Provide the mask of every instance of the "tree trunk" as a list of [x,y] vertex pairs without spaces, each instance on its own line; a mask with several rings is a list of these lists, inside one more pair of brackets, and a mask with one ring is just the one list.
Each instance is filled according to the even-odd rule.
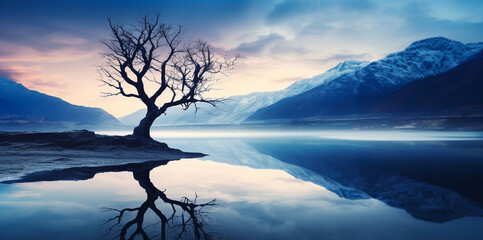
[[138,126],[134,128],[133,135],[136,136],[151,140],[152,139],[150,135],[150,129],[152,125],[156,118],[160,116],[161,115],[157,114],[155,110],[151,110],[153,111],[148,111],[148,112],[145,117],[141,120]]

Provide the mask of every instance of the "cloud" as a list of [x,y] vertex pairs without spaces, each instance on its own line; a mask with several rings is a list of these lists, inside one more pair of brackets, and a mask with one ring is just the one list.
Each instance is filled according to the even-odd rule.
[[292,77],[282,78],[272,80],[273,82],[278,83],[292,83],[301,79],[305,77],[301,75],[301,76]]
[[11,65],[1,66],[0,64],[0,76],[10,79],[22,84],[26,87],[30,89],[45,89],[61,91],[65,86],[65,82],[62,81],[62,76],[50,73],[46,73],[43,68],[37,65],[28,66],[16,65]]
[[269,48],[273,47],[277,43],[285,40],[285,37],[281,36],[282,35],[272,33],[266,36],[262,36],[258,37],[258,39],[254,41],[241,43],[239,46],[234,49],[236,52],[252,54],[256,53],[260,53],[265,51]]
[[[24,45],[20,45],[15,43],[9,42],[4,42],[0,41],[0,63],[15,63],[22,62],[26,63],[39,62],[58,62],[75,61],[85,59],[96,55],[97,51],[94,49],[85,50],[85,49],[77,47],[64,47],[60,44],[55,48],[51,50],[49,49],[40,49],[34,48],[30,46]],[[70,45],[77,43],[83,41],[75,38],[73,44],[71,39]],[[65,44],[68,40],[62,39],[58,39]]]
[[479,0],[465,0],[464,3],[460,0],[441,0],[436,3],[438,4],[433,4],[429,9],[428,15],[436,19],[443,20],[447,20],[463,22],[483,22],[483,1]]
[[363,12],[374,9],[376,5],[372,2],[368,0],[361,0],[357,1],[347,0],[286,0],[275,5],[273,9],[266,15],[266,21],[270,24],[277,24],[284,23],[288,21],[293,22],[293,21],[308,20],[315,18],[322,15],[337,13],[353,14],[355,12]]
[[309,1],[303,0],[299,1],[293,0],[288,0],[280,3],[276,4],[272,11],[267,14],[266,19],[268,23],[272,24],[302,16],[302,15],[306,15],[314,12],[322,5],[322,1]]
[[[392,9],[391,13],[399,16],[404,19],[404,23],[399,28],[399,32],[403,33],[410,36],[414,36],[416,40],[426,37],[442,36],[461,41],[473,42],[478,41],[479,42],[483,40],[483,20],[477,21],[474,19],[467,21],[460,19],[453,20],[451,16],[444,18],[437,18],[432,15],[431,8],[426,5],[419,3],[411,3],[399,9]],[[480,9],[483,13],[483,4],[480,4]]]
[[273,56],[275,55],[292,54],[296,54],[298,55],[306,53],[307,51],[304,47],[294,43],[290,41],[283,36],[275,33],[273,33],[263,36],[259,36],[256,40],[248,42],[244,42],[239,45],[231,51],[233,51],[242,54],[242,56],[265,55]]
[[371,54],[367,53],[357,54],[347,53],[349,54],[339,53],[335,53],[323,58],[316,60],[321,63],[326,63],[336,61],[336,62],[340,62],[350,60],[360,60],[358,61],[370,59],[372,58]]
[[[69,29],[67,30],[51,24],[45,24],[41,22],[35,25],[26,25],[14,24],[0,27],[0,40],[1,42],[27,46],[34,48],[40,51],[46,51],[64,47],[74,46],[88,48],[98,44],[98,33],[94,39],[89,31],[77,33]],[[72,28],[76,28],[73,25]]]
[[70,45],[80,45],[88,42],[88,40],[83,38],[75,37],[55,37],[50,40],[50,42],[55,44]]
[[443,0],[437,3],[430,1],[385,1],[381,0],[361,1],[344,1],[286,0],[274,5],[266,15],[265,24],[269,26],[272,33],[283,35],[291,41],[284,41],[285,46],[302,46],[311,54],[306,54],[303,61],[311,61],[308,59],[324,59],[328,51],[342,55],[325,61],[346,60],[343,56],[345,48],[355,52],[370,52],[376,59],[398,50],[402,49],[414,41],[430,37],[441,36],[464,42],[479,42],[483,40],[483,1],[468,1],[472,9],[458,1],[450,0]]

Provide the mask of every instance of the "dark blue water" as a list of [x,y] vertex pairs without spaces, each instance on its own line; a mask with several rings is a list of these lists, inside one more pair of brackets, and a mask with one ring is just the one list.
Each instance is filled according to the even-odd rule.
[[[429,139],[414,141],[348,140],[316,138],[308,137],[225,138],[163,139],[171,146],[188,151],[195,151],[210,154],[205,158],[106,167],[63,169],[35,174],[35,178],[25,178],[17,183],[0,184],[0,239],[121,239],[133,235],[137,239],[161,239],[164,233],[167,239],[185,238],[190,239],[210,237],[217,239],[483,239],[483,141],[476,139],[471,140]],[[64,181],[73,178],[78,181]]]

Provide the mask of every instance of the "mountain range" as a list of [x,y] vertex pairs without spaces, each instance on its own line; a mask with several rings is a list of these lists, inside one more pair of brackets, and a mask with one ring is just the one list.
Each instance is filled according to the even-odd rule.
[[[158,119],[155,125],[192,124],[223,124],[284,119],[300,119],[353,115],[400,113],[406,114],[416,112],[438,112],[442,110],[451,110],[467,108],[474,110],[483,102],[475,96],[473,100],[460,104],[471,104],[472,107],[459,105],[460,101],[452,101],[451,107],[445,108],[445,101],[441,102],[439,108],[429,104],[425,109],[420,107],[419,100],[414,100],[412,105],[405,103],[406,110],[402,109],[402,100],[419,99],[423,95],[440,96],[431,101],[446,97],[448,101],[455,96],[464,96],[468,94],[464,91],[475,89],[482,89],[477,80],[482,78],[481,73],[475,70],[477,74],[466,80],[463,88],[453,88],[462,73],[448,74],[446,72],[473,59],[483,50],[483,43],[472,43],[466,44],[441,37],[435,37],[414,42],[402,51],[390,54],[386,57],[377,61],[371,62],[348,61],[341,63],[322,74],[295,82],[284,90],[271,92],[260,92],[232,97],[215,108],[207,105],[201,105],[201,109],[195,114],[194,109],[183,110],[179,109],[169,109],[166,114]],[[398,92],[403,90],[411,92],[409,83],[418,82],[432,77],[426,84],[426,89],[416,91],[412,96]],[[146,111],[140,110],[119,120],[123,123],[129,125],[136,125]],[[444,84],[437,79],[446,79],[444,86],[431,88],[430,86]],[[477,68],[476,63],[468,63],[469,68]],[[411,88],[420,88],[419,85],[411,85]],[[471,71],[465,68],[458,71]],[[449,93],[450,88],[456,91]],[[390,111],[393,106],[395,111]],[[447,76],[437,76],[441,74]]]
[[[330,81],[344,74],[349,73],[367,66],[370,62],[360,61],[346,61],[338,65],[319,75],[307,79],[303,79],[292,84],[288,87],[280,91],[266,92],[257,92],[245,95],[233,96],[215,107],[208,104],[199,104],[200,108],[196,113],[194,107],[187,110],[183,110],[179,108],[171,108],[155,122],[155,125],[192,124],[226,124],[239,123],[259,109],[267,106],[285,98],[305,92],[328,81]],[[142,109],[119,119],[123,124],[130,125],[137,125],[144,115],[146,110]]]
[[[403,51],[391,54],[380,60],[373,62],[361,69],[344,75],[316,87],[302,94],[283,99],[276,103],[259,110],[245,120],[254,121],[280,119],[295,119],[334,116],[360,115],[373,113],[377,107],[397,93],[403,87],[410,83],[420,81],[446,72],[471,59],[483,49],[483,43],[473,44],[464,44],[444,38],[439,37],[416,41]],[[432,80],[433,87],[419,92],[419,95],[434,94],[439,95],[444,93],[435,93],[443,88],[436,88],[437,84]],[[445,97],[450,98],[456,95],[465,95],[465,92],[455,92]],[[405,113],[416,111],[418,109],[406,109]],[[426,111],[433,112],[438,109],[427,108]],[[449,82],[456,81],[456,79],[450,79]],[[417,102],[412,106],[418,106]],[[385,106],[391,106],[388,102]],[[412,97],[416,97],[414,93]]]
[[[466,44],[441,37],[435,37],[414,42],[402,51],[390,54],[384,58],[373,62],[361,61],[345,61],[319,75],[298,81],[283,90],[268,92],[257,92],[245,95],[234,96],[215,107],[203,103],[195,114],[195,108],[184,110],[177,108],[171,108],[156,121],[154,125],[219,124],[237,124],[245,122],[284,121],[298,119],[317,119],[338,116],[350,117],[355,116],[419,115],[423,114],[464,116],[483,113],[483,98],[480,94],[483,90],[483,43],[470,43]],[[32,91],[13,81],[0,77],[0,120],[3,124],[25,122],[34,124],[43,123],[56,123],[80,125],[116,125],[120,122],[104,110],[73,105],[62,100],[36,91]],[[137,125],[146,111],[142,109],[119,119],[124,125]]]
[[0,119],[3,124],[28,124],[35,125],[42,124],[62,126],[79,125],[118,125],[119,121],[116,118],[100,108],[93,108],[74,105],[67,102],[59,98],[47,95],[36,91],[30,90],[20,84],[8,79],[0,78]]
[[419,113],[438,112],[442,114],[450,114],[457,113],[461,114],[477,112],[482,112],[483,108],[483,68],[483,52],[481,52],[454,68],[444,73],[407,84],[394,94],[374,108],[373,113]]

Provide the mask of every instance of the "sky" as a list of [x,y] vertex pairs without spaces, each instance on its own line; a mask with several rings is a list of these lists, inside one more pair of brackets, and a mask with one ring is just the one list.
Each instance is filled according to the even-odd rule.
[[118,118],[144,107],[138,99],[119,97],[101,97],[101,93],[110,90],[100,84],[97,68],[103,61],[98,53],[105,50],[99,41],[106,38],[109,33],[107,17],[111,17],[115,22],[132,23],[141,15],[159,13],[163,22],[182,25],[185,31],[184,38],[190,40],[200,39],[208,42],[214,47],[240,54],[239,64],[227,76],[223,76],[210,95],[216,97],[224,97],[255,92],[281,90],[297,80],[317,75],[345,60],[377,60],[393,52],[402,50],[413,42],[424,38],[440,36],[463,42],[483,42],[483,0],[428,0],[424,1],[408,0],[391,1],[381,0],[203,0],[139,0],[135,1],[119,0],[55,0],[0,0],[0,76],[14,80],[31,89],[61,98],[73,104],[102,108]]

